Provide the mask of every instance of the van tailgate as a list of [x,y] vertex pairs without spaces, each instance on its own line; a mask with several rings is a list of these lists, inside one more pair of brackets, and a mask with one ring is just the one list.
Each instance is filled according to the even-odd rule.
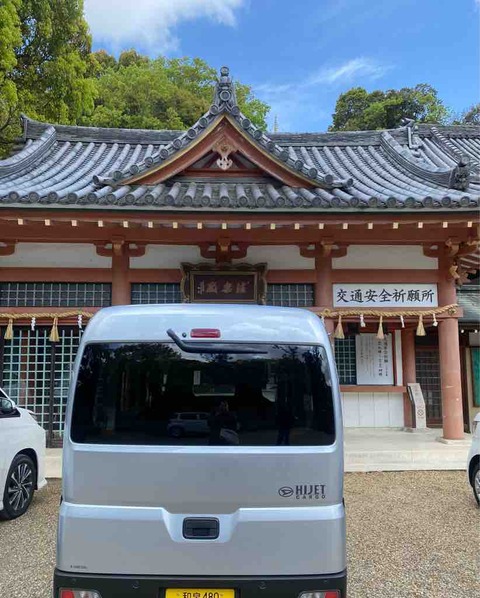
[[[236,448],[204,447],[201,452],[187,448],[116,446],[71,446],[64,465],[71,472],[82,472],[67,477],[60,514],[58,567],[63,571],[143,575],[309,575],[340,572],[345,569],[345,525],[341,477],[343,473],[342,454],[338,442],[331,447],[294,447]],[[193,517],[219,519],[219,533],[216,539],[185,539],[183,532],[184,519]]]

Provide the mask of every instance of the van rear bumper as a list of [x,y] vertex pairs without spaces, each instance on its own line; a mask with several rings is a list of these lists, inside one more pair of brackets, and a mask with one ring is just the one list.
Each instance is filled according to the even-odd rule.
[[238,577],[185,577],[145,576],[99,575],[79,574],[74,576],[56,569],[54,576],[54,598],[58,598],[60,588],[91,590],[96,590],[102,598],[125,598],[134,596],[136,598],[164,598],[166,588],[231,588],[236,590],[236,598],[297,598],[301,592],[335,590],[339,591],[339,598],[346,598],[347,575],[345,571],[337,574],[312,576]]

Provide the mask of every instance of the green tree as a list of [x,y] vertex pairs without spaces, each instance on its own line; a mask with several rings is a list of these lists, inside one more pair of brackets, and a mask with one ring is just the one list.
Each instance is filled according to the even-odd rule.
[[[134,49],[121,53],[118,62],[104,53],[95,53],[99,75],[96,81],[96,99],[93,113],[84,115],[81,120],[82,124],[111,127],[159,129],[185,129],[195,123],[201,115],[207,111],[212,101],[217,72],[204,61],[198,58],[150,59],[139,54]],[[266,118],[269,108],[266,104],[255,98],[250,87],[237,82],[236,86],[238,102],[243,112],[258,126],[266,129]]]
[[83,13],[83,0],[3,0],[0,9],[0,90],[2,101],[0,107],[0,122],[2,142],[8,144],[19,131],[19,113],[24,112],[34,118],[54,122],[75,123],[81,115],[94,109],[95,84],[92,77],[95,65],[91,52],[91,40]]
[[[20,0],[4,0],[0,5],[0,144],[5,138],[5,136],[9,134],[11,125],[14,121],[15,115],[15,109],[18,103],[18,97],[16,85],[9,79],[8,75],[14,68],[17,62],[16,58],[15,49],[21,45],[22,40],[18,10],[20,4]],[[0,145],[0,158],[2,154],[2,145]]]
[[419,84],[412,88],[403,88],[399,90],[375,91],[369,93],[363,88],[359,87],[353,88],[339,96],[333,116],[333,122],[329,129],[333,131],[346,130],[368,130],[396,128],[401,125],[403,119],[408,118],[420,122],[441,123],[445,122],[448,116],[448,111],[440,99],[436,90],[428,84]]
[[452,124],[456,124],[458,125],[462,124],[473,125],[480,125],[480,103],[471,106],[468,110],[464,111],[461,115],[453,119]]
[[147,64],[149,60],[148,57],[144,56],[140,54],[134,49],[123,51],[120,55],[118,59],[118,64],[125,67],[135,65]]
[[106,50],[101,49],[93,53],[93,58],[95,66],[95,69],[97,76],[101,76],[107,69],[116,67],[117,63],[116,59],[105,51]]

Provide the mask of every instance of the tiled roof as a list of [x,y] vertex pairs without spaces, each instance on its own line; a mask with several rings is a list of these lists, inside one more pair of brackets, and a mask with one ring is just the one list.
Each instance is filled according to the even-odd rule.
[[[0,206],[109,208],[189,210],[195,209],[256,210],[278,211],[293,210],[407,211],[476,210],[480,204],[480,126],[446,127],[408,124],[396,130],[310,134],[263,133],[241,113],[236,103],[234,88],[226,70],[222,70],[214,101],[208,112],[187,131],[154,131],[96,128],[43,124],[24,117],[24,143],[20,152],[0,163]],[[206,180],[192,180],[178,175],[161,184],[151,186],[128,184],[132,177],[155,168],[187,147],[225,114],[229,115],[253,143],[290,171],[299,174],[311,184],[310,189],[289,187],[272,178],[258,179],[244,177]]]
[[468,286],[466,285],[457,292],[457,299],[459,306],[463,308],[463,315],[459,322],[465,323],[480,324],[480,286]]

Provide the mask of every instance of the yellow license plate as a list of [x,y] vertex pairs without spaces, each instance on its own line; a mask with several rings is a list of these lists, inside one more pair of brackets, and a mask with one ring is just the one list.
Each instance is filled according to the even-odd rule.
[[196,588],[177,588],[175,589],[167,589],[166,591],[165,598],[235,598],[235,591],[232,589],[218,589]]

